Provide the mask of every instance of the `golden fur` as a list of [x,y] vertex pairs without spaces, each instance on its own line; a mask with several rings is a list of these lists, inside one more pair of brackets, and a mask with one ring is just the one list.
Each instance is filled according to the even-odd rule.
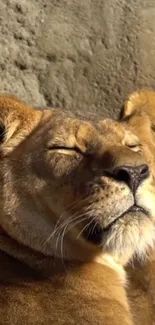
[[[5,325],[52,324],[78,324],[131,325],[132,321],[124,286],[125,282],[125,272],[123,266],[134,256],[141,258],[153,247],[155,238],[154,222],[155,196],[152,170],[146,175],[144,181],[139,183],[134,193],[122,174],[115,173],[120,167],[128,165],[132,168],[143,166],[144,173],[146,164],[151,167],[150,163],[144,155],[137,136],[133,134],[127,126],[110,120],[106,120],[96,125],[88,122],[78,120],[67,114],[55,109],[42,111],[31,108],[14,98],[0,96],[0,104],[0,223],[1,227],[0,238],[0,271],[1,293],[0,305],[1,311],[1,324]],[[134,211],[129,209],[136,203],[140,207],[145,210]]]
[[[128,287],[128,293],[132,308],[132,313],[134,317],[134,324],[139,325],[151,325],[155,324],[155,250],[151,250],[149,255],[147,259],[140,263],[139,261],[135,260],[133,264],[128,266],[127,270],[129,275],[130,280],[130,284]],[[130,127],[133,131],[138,137],[142,143],[144,152],[150,165],[153,177],[153,184],[155,177],[155,92],[147,89],[143,89],[138,91],[131,94],[126,102],[123,114],[123,123]],[[154,218],[155,216],[155,210],[154,212]]]

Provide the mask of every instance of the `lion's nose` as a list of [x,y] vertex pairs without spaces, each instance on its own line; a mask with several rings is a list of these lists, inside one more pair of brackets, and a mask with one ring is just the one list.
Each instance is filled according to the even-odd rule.
[[149,175],[149,168],[147,164],[142,164],[144,165],[134,166],[120,166],[114,169],[113,173],[113,177],[118,180],[121,181],[125,182],[130,188],[133,191],[131,192],[135,192],[138,187],[142,181],[146,179]]

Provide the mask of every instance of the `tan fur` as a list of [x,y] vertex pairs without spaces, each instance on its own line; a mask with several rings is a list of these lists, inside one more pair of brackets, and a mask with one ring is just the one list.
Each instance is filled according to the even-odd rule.
[[0,301],[1,315],[0,321],[2,325],[55,324],[78,324],[131,325],[132,321],[124,286],[126,278],[123,266],[137,254],[141,259],[154,244],[154,222],[155,196],[152,172],[139,186],[135,196],[136,202],[147,211],[148,215],[138,212],[126,212],[134,203],[133,195],[129,187],[124,181],[120,181],[110,176],[116,168],[125,164],[132,166],[138,166],[147,162],[139,146],[139,139],[127,127],[110,120],[106,120],[97,125],[78,120],[58,110],[51,110],[39,111],[25,105],[18,100],[1,95],[0,100],[0,125],[5,135],[1,134],[0,153],[0,223],[1,227],[0,238],[0,269],[1,297]]
[[[151,251],[149,255],[148,254],[148,259],[144,260],[142,264],[135,260],[133,264],[128,266],[127,270],[130,278],[130,286],[128,286],[128,292],[130,303],[131,301],[132,312],[134,316],[134,323],[137,325],[151,325],[155,324],[155,250]],[[151,167],[152,172],[153,176],[153,183],[155,176],[155,91],[142,89],[130,95],[126,103],[123,115],[124,123],[134,131],[137,135],[143,145],[143,149]],[[155,215],[155,209],[154,211],[154,217]]]

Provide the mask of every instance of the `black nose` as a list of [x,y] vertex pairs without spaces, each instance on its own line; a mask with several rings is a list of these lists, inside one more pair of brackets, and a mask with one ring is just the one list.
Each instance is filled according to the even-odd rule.
[[133,192],[135,192],[141,182],[149,176],[149,168],[147,164],[142,164],[144,165],[134,166],[120,166],[115,169],[114,168],[113,174],[114,178],[121,181],[125,182],[130,188]]

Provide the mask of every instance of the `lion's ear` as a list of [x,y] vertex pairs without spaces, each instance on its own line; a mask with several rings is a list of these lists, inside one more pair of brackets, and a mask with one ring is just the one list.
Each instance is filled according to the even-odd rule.
[[0,126],[0,144],[4,142],[5,136],[5,127],[3,123],[1,121]]
[[129,120],[134,116],[142,116],[146,115],[150,120],[151,124],[155,126],[155,92],[151,90],[143,89],[132,93],[131,93],[125,103],[124,109],[122,113],[122,120]]
[[29,133],[35,120],[37,115],[36,110],[26,105],[21,101],[16,98],[17,97],[1,95],[0,98],[0,148],[1,153],[7,152],[9,151],[21,141],[24,136]]

